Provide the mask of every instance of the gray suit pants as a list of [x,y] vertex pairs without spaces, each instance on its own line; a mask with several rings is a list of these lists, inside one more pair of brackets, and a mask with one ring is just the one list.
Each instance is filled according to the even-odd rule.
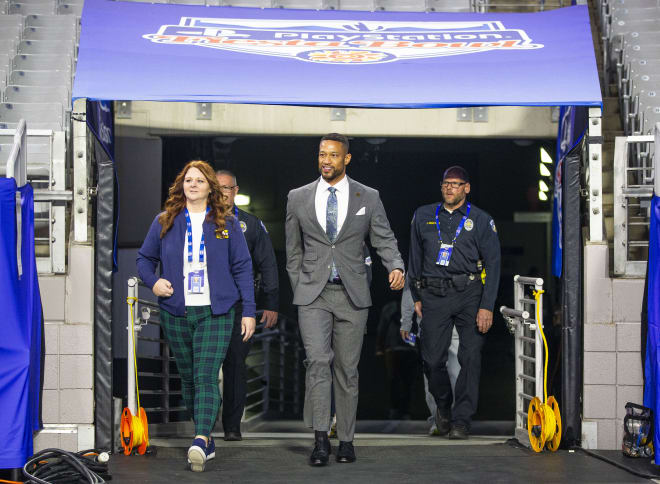
[[351,301],[344,287],[340,285],[327,284],[317,299],[307,306],[299,306],[299,326],[306,353],[306,383],[304,413],[305,424],[317,431],[326,431],[330,430],[331,410],[331,391],[333,380],[337,423],[338,440],[349,442],[353,440],[358,400],[358,365],[369,308],[357,308]]

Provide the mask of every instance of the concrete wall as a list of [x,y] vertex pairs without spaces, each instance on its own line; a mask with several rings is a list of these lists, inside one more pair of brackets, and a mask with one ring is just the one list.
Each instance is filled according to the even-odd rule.
[[643,400],[643,387],[640,345],[641,316],[644,279],[610,278],[608,251],[606,244],[585,246],[584,289],[584,352],[583,445],[588,448],[609,449],[621,449],[625,403],[630,402],[641,404]]
[[137,137],[189,134],[210,135],[317,136],[332,132],[338,132],[353,136],[450,137],[555,138],[557,133],[557,122],[552,120],[551,107],[488,107],[486,121],[464,121],[458,109],[383,109],[345,108],[344,119],[338,120],[329,107],[273,106],[211,103],[211,119],[197,119],[197,103],[133,101],[130,117],[122,118],[118,116],[115,123],[116,136]]
[[94,446],[93,407],[93,334],[94,254],[92,245],[72,245],[69,250],[68,261],[68,273],[64,275],[39,275],[39,282],[45,321],[45,338],[44,345],[45,359],[42,416],[45,428],[35,436],[35,452],[51,447],[77,451]]

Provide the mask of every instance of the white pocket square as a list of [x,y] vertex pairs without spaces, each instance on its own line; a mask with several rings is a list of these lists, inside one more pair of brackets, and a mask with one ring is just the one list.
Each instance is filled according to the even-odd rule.
[[365,215],[366,211],[366,207],[361,207],[356,214],[356,216],[363,215]]

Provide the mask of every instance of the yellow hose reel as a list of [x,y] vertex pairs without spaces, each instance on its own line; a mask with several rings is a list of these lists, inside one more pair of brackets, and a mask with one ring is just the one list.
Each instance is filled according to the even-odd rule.
[[131,411],[127,406],[123,410],[120,425],[121,442],[125,455],[131,455],[134,449],[141,455],[144,455],[149,444],[148,429],[148,423],[145,410],[140,406],[137,365],[137,356],[134,327],[134,304],[137,298],[133,297],[128,297],[126,302],[130,305],[132,339],[133,343],[133,353],[138,415],[132,415]]
[[548,350],[547,343],[540,318],[540,297],[544,290],[535,290],[534,295],[536,303],[537,327],[543,339],[545,352],[544,379],[544,392],[545,404],[538,397],[534,397],[529,404],[528,413],[528,434],[531,447],[536,452],[540,452],[546,447],[552,452],[558,450],[561,439],[562,432],[561,417],[558,403],[553,396],[547,397],[547,382]]
[[125,455],[130,455],[135,449],[139,455],[144,455],[149,444],[148,431],[148,423],[145,410],[139,406],[138,416],[133,416],[129,408],[125,407],[122,413],[120,426],[121,438],[121,442]]

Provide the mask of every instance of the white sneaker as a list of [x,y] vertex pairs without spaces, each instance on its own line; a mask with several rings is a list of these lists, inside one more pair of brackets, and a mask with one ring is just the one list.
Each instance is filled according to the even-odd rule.
[[[188,462],[190,466],[191,471],[196,472],[203,472],[204,470],[207,459],[207,445],[205,441],[200,438],[196,438],[189,449],[187,454],[188,458]],[[213,457],[215,457],[215,453],[213,451]]]

